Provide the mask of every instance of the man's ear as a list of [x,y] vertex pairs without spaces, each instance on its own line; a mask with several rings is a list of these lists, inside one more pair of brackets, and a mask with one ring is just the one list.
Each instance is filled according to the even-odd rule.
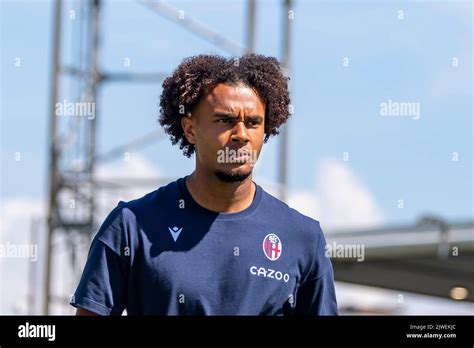
[[185,136],[189,143],[194,144],[195,144],[194,124],[194,120],[189,112],[186,116],[181,118],[181,125]]

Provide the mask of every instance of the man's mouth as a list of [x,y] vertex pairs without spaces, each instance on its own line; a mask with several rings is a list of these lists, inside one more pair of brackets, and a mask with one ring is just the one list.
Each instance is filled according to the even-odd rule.
[[218,163],[238,164],[251,163],[255,162],[256,158],[256,154],[254,151],[245,149],[231,149],[227,147],[224,149],[218,151]]
[[251,156],[249,152],[247,151],[237,151],[237,153],[235,155],[231,156],[231,161],[233,161],[235,163],[246,163],[250,161],[251,160]]

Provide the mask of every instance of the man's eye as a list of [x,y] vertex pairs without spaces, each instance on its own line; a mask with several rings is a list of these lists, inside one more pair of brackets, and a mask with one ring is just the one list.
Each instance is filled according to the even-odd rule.
[[247,124],[251,126],[256,126],[260,124],[260,121],[254,120],[250,120],[252,121],[248,121]]
[[221,123],[229,123],[231,120],[228,118],[221,118],[223,119],[218,119],[218,121],[216,122]]

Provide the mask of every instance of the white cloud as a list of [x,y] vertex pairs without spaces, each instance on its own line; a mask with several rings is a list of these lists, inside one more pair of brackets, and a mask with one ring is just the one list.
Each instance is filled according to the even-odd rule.
[[160,171],[149,161],[141,155],[132,153],[128,157],[124,157],[122,161],[98,166],[95,175],[99,178],[106,179],[110,178],[114,179],[121,178],[139,178],[144,177],[148,178],[155,177],[160,174]]
[[[95,176],[100,182],[117,183],[128,183],[128,185],[119,187],[113,190],[104,191],[95,196],[99,208],[97,212],[97,219],[101,221],[105,218],[108,213],[115,207],[120,200],[126,201],[138,198],[150,192],[163,185],[163,182],[160,183],[161,171],[157,168],[149,161],[144,157],[138,154],[131,154],[128,160],[124,160],[99,166],[96,171]],[[145,179],[148,183],[138,185],[138,183],[141,179]]]
[[[288,201],[289,205],[303,214],[320,221],[324,229],[329,230],[348,228],[352,229],[374,227],[383,223],[382,215],[373,196],[368,188],[356,175],[346,162],[331,159],[327,159],[322,161],[314,175],[313,186],[307,190],[290,190]],[[255,179],[267,192],[278,197],[278,184],[269,182],[262,178]]]
[[366,185],[360,180],[346,162],[328,159],[323,161],[320,166],[317,176],[316,190],[318,199],[320,200],[321,212],[324,219],[324,225],[332,229],[345,228],[351,228],[351,229],[372,227],[383,224],[382,215],[373,196]]
[[[22,197],[24,198],[12,198],[1,203],[0,207],[0,242],[4,247],[8,243],[14,245],[30,244],[32,225],[35,224],[39,227],[38,223],[33,219],[43,216],[45,204],[41,201]],[[20,314],[25,307],[28,293],[28,280],[30,267],[36,268],[43,260],[41,257],[41,250],[38,246],[38,258],[36,262],[32,262],[27,258],[18,258],[0,257],[0,275],[1,283],[9,286],[0,286],[0,314]],[[33,241],[41,247],[41,240]]]
[[311,217],[315,219],[319,219],[322,216],[321,201],[316,198],[314,191],[292,190],[289,194],[288,205],[303,214]]
[[31,217],[36,216],[41,216],[44,212],[44,205],[42,201],[28,198],[15,198],[8,200],[8,204],[6,203],[1,205],[0,216],[1,216],[0,227],[0,235],[2,239],[19,241],[23,238],[29,239],[26,233],[21,233],[21,231],[29,231],[31,226]]

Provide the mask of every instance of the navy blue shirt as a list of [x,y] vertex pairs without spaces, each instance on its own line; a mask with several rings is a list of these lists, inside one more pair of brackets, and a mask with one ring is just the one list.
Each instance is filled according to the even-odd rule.
[[83,308],[101,315],[121,315],[126,308],[128,315],[291,315],[295,314],[338,315],[331,261],[325,255],[326,242],[318,222],[301,214],[266,192],[257,184],[253,201],[247,209],[236,213],[216,213],[201,206],[190,196],[184,177],[138,199],[127,202],[120,201],[106,219],[93,240],[82,276],[71,302],[73,306]]

